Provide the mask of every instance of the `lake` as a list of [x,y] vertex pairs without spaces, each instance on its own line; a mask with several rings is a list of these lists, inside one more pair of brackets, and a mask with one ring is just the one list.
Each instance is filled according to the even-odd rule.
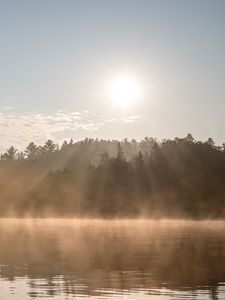
[[159,220],[155,221],[139,220],[125,220],[119,221],[56,219],[1,219],[0,224],[0,300],[23,300],[35,298],[40,299],[133,299],[154,299],[158,300],[171,299],[225,299],[225,222],[219,221],[179,221]]

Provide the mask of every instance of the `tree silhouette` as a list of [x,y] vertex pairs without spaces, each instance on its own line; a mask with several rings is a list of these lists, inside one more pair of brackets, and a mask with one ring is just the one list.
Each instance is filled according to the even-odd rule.
[[124,158],[124,152],[120,142],[118,142],[117,153],[117,160],[123,160]]
[[53,141],[49,140],[42,146],[30,142],[23,152],[18,152],[16,148],[12,146],[1,156],[0,165],[0,214],[5,216],[12,211],[20,216],[28,214],[41,216],[48,212],[56,216],[69,215],[108,217],[135,217],[143,214],[147,217],[176,217],[201,219],[208,218],[225,218],[225,156],[224,145],[218,147],[211,138],[207,142],[195,141],[190,133],[185,137],[181,138],[158,140],[147,137],[140,141],[124,139],[123,141],[90,139],[74,142],[64,142],[59,150]]
[[17,149],[14,147],[12,146],[8,149],[7,149],[6,153],[1,156],[1,159],[4,160],[14,160],[16,159]]
[[56,151],[56,144],[54,144],[52,140],[49,140],[44,144],[43,148],[42,148],[44,153],[47,153]]
[[33,159],[38,158],[36,157],[40,154],[41,150],[41,147],[36,145],[36,144],[33,143],[35,142],[30,142],[26,148],[24,152],[28,159]]

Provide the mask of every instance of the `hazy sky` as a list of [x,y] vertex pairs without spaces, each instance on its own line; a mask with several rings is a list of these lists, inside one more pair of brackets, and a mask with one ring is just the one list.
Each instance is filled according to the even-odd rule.
[[[49,138],[59,141],[68,138],[78,139],[88,137],[116,138],[133,137],[140,139],[147,136],[172,138],[176,136],[184,136],[190,131],[195,138],[204,140],[212,136],[218,144],[225,140],[225,1],[189,0],[185,1],[117,0],[73,0],[0,1],[0,121],[1,149],[12,144],[22,148],[32,140],[38,143],[42,143]],[[123,109],[114,105],[104,92],[105,85],[112,79],[123,75],[134,76],[142,88],[142,94],[136,103]]]

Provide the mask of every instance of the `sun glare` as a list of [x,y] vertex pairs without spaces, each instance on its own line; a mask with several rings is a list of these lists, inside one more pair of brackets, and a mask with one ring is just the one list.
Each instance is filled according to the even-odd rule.
[[140,85],[139,84],[136,79],[129,77],[117,77],[109,82],[108,89],[108,95],[110,99],[110,101],[117,106],[126,107],[133,105],[135,102],[139,100],[141,93]]

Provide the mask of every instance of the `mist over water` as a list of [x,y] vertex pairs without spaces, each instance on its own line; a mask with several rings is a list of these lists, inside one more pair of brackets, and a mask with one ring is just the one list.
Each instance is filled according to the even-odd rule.
[[0,226],[0,299],[28,299],[32,298],[61,299],[78,299],[88,297],[92,299],[163,299],[214,299],[222,299],[225,295],[225,221],[173,221],[164,220],[160,221],[142,220],[104,220],[44,219],[0,219]]

